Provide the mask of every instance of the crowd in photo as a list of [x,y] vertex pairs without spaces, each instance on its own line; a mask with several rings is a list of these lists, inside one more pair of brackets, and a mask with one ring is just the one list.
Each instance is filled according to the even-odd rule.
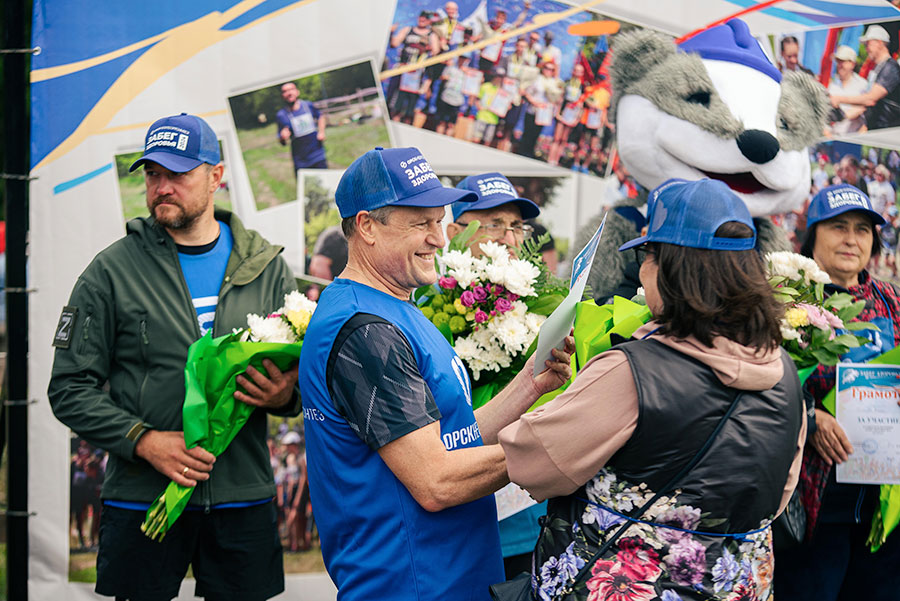
[[[605,61],[609,49],[607,36],[579,38],[577,53],[573,60],[565,60],[551,29],[521,34],[427,67],[406,70],[385,82],[385,94],[392,119],[442,134],[570,168],[577,172],[605,174],[612,134],[606,117],[610,102],[610,88]],[[477,20],[461,21],[456,3],[451,1],[436,10],[421,10],[415,24],[396,23],[392,27],[389,47],[396,50],[396,61],[385,68],[411,67],[424,60],[507,32],[530,22],[530,2],[525,1],[517,15],[509,14],[506,8],[497,7],[485,23]]]
[[873,147],[863,147],[852,144],[831,142],[821,144],[809,151],[812,165],[810,196],[801,208],[789,214],[774,216],[773,220],[786,230],[795,250],[799,253],[807,232],[806,215],[810,201],[816,193],[828,186],[845,183],[850,184],[868,194],[874,209],[885,221],[878,231],[881,242],[880,252],[872,256],[869,268],[873,275],[892,281],[900,282],[898,275],[898,233],[900,229],[900,210],[898,206],[898,183],[900,176],[900,154],[897,150]]

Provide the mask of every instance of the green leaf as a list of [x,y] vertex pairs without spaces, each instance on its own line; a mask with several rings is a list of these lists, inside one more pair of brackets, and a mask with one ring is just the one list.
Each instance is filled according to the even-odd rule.
[[823,299],[824,295],[824,283],[818,282],[815,286],[815,296],[817,300],[821,303]]
[[828,351],[823,348],[817,348],[812,351],[812,355],[817,359],[819,363],[826,365],[836,365],[840,357],[836,354]]
[[477,220],[473,220],[468,224],[466,228],[451,239],[448,250],[452,250],[465,251],[468,247],[468,243],[480,227],[481,223]]
[[448,342],[452,347],[453,343],[453,336],[448,324],[442,323],[438,328],[440,332],[444,335]]
[[413,298],[417,305],[419,301],[424,298],[430,298],[438,294],[438,290],[432,285],[427,285],[417,288],[413,294]]
[[529,311],[540,315],[549,316],[559,305],[565,298],[562,294],[547,294],[540,296],[526,299],[525,302],[528,307]]
[[870,330],[880,331],[880,328],[876,325],[872,323],[868,322],[853,321],[851,322],[845,322],[844,329],[851,331]]

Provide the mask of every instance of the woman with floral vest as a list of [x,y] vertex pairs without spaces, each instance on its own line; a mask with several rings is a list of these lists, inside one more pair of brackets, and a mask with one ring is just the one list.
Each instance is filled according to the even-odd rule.
[[582,366],[573,384],[557,398],[502,430],[499,438],[506,454],[510,478],[539,500],[550,499],[533,559],[532,592],[535,599],[586,599],[590,601],[765,600],[772,596],[773,559],[769,523],[785,507],[798,478],[806,418],[796,368],[779,346],[781,305],[774,299],[757,252],[753,222],[744,204],[721,182],[670,180],[652,192],[649,203],[648,232],[619,249],[636,248],[643,257],[639,276],[655,320],[636,332],[635,339],[601,354]]

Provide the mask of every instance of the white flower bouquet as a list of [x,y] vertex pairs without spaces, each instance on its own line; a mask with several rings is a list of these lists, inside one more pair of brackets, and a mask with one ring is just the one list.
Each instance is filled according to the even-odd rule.
[[526,240],[514,258],[506,246],[490,241],[481,244],[482,257],[474,257],[465,244],[478,227],[478,221],[473,221],[466,230],[454,238],[447,252],[439,255],[437,259],[439,274],[438,286],[426,286],[417,290],[414,296],[425,316],[445,335],[469,370],[473,381],[473,407],[477,408],[485,403],[518,373],[533,350],[533,343],[544,320],[562,300],[567,290],[565,283],[549,274],[539,252],[542,240]]
[[[237,387],[235,379],[251,365],[265,374],[262,359],[270,359],[282,372],[299,359],[303,338],[316,304],[297,291],[285,295],[283,307],[265,317],[252,314],[247,315],[248,327],[217,338],[208,333],[189,347],[185,371],[186,393],[183,408],[183,426],[186,448],[199,446],[217,456],[224,451],[246,422],[254,410],[253,406],[238,401],[233,397]],[[195,488],[180,485],[172,481],[149,508],[140,529],[151,539],[161,540],[182,513]]]
[[824,286],[831,282],[830,277],[812,259],[790,252],[772,252],[765,256],[769,281],[777,298],[786,305],[781,327],[783,340],[782,344],[790,354],[798,369],[813,368],[818,364],[835,365],[849,348],[855,348],[868,340],[857,336],[851,332],[877,327],[869,323],[851,321],[865,308],[865,301],[855,301],[851,295],[844,293],[837,293],[824,298]]

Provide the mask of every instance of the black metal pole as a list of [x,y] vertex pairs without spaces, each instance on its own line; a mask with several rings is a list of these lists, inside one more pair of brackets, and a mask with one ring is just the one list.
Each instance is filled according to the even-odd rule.
[[3,72],[4,76],[2,121],[3,169],[6,194],[6,280],[8,341],[6,421],[8,450],[7,571],[7,599],[27,601],[29,544],[28,529],[28,377],[27,366],[28,344],[28,307],[26,273],[26,242],[28,227],[28,175],[30,170],[29,147],[28,71],[31,55],[20,51],[30,47],[31,33],[29,29],[31,4],[30,0],[3,0]]

